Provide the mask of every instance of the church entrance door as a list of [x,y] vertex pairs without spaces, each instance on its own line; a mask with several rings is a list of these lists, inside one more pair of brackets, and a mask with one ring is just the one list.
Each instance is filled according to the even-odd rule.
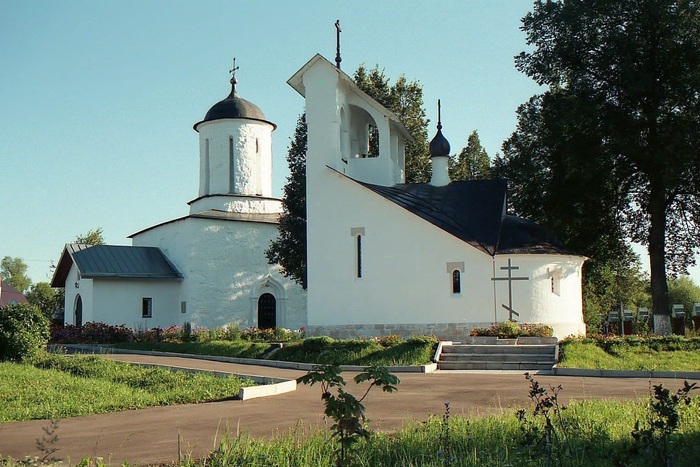
[[80,295],[78,295],[76,300],[75,309],[75,321],[74,319],[75,326],[80,327],[82,326],[82,299]]
[[263,329],[273,329],[276,325],[276,299],[271,293],[263,293],[258,300],[258,328]]

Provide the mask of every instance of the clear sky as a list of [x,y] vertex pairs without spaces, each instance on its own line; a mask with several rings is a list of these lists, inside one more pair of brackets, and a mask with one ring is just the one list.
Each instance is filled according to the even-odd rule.
[[273,133],[274,193],[279,197],[287,175],[285,155],[298,116],[303,110],[303,100],[285,81],[318,52],[333,62],[335,55],[335,20],[341,20],[342,69],[350,75],[362,62],[371,68],[377,63],[392,80],[401,75],[421,82],[433,135],[437,98],[442,100],[443,132],[458,153],[473,130],[478,130],[482,144],[492,157],[515,128],[517,107],[540,90],[535,83],[515,69],[512,58],[526,47],[520,20],[532,7],[532,0],[463,0],[459,1],[343,0],[238,0],[212,1],[151,0],[87,1],[3,0],[0,4],[0,198],[3,213],[0,225],[0,256],[22,256],[34,282],[48,281],[50,263],[58,261],[64,244],[100,226],[108,244],[131,244],[127,236],[152,225],[188,214],[187,203],[198,195],[198,135],[192,128],[213,104],[228,96],[231,62],[234,56],[239,66],[237,91],[244,98],[258,105],[279,128]]

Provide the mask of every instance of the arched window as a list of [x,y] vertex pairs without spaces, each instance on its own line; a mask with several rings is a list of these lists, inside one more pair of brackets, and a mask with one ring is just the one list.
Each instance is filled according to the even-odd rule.
[[457,294],[461,293],[461,274],[459,270],[454,270],[452,273],[452,292],[453,294]]
[[74,325],[77,327],[82,327],[83,323],[82,321],[83,317],[82,308],[83,308],[82,303],[82,299],[80,295],[78,294],[76,298],[75,304],[74,315]]

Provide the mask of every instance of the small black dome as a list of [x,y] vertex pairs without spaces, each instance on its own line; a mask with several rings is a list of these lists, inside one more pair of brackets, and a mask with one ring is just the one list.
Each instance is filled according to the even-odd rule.
[[429,145],[429,150],[431,158],[436,157],[449,157],[450,149],[450,145],[447,139],[442,135],[440,127],[442,126],[438,123],[438,130],[436,135],[431,141]]
[[215,120],[224,119],[248,119],[261,121],[271,124],[275,130],[277,126],[268,120],[260,108],[254,104],[240,97],[235,91],[235,82],[232,82],[232,90],[228,97],[218,102],[212,106],[206,114],[203,120],[194,125],[194,128],[197,132],[197,127],[202,123]]

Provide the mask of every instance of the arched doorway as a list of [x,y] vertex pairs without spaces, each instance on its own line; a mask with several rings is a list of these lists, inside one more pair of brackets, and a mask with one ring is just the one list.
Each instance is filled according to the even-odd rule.
[[77,295],[75,305],[74,318],[74,322],[75,326],[80,327],[82,326],[82,299],[80,295]]
[[263,329],[274,329],[276,326],[276,299],[271,293],[263,293],[258,300],[258,328]]

